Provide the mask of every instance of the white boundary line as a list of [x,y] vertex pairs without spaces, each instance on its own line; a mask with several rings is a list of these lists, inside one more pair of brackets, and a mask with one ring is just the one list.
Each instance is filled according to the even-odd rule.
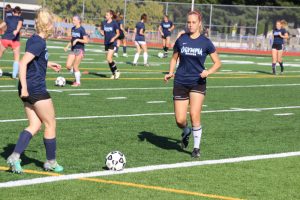
[[[150,87],[148,88],[90,88],[66,89],[48,89],[48,91],[63,91],[61,92],[66,91],[109,91],[136,90],[165,90],[172,89],[172,87]],[[241,85],[223,86],[209,86],[206,88],[210,89],[214,89],[233,88],[250,88],[269,87],[281,87],[300,86],[300,83],[293,83],[291,84],[274,84],[256,85]],[[15,90],[3,89],[5,90],[0,90],[0,92],[15,92],[18,90],[14,89]]]
[[262,155],[248,156],[242,157],[230,158],[215,160],[209,160],[199,161],[185,162],[170,164],[154,165],[132,168],[125,169],[122,171],[98,171],[86,173],[82,173],[65,175],[48,177],[36,178],[32,179],[12,181],[0,183],[0,188],[5,188],[22,186],[39,184],[70,180],[93,177],[106,176],[116,175],[121,174],[135,173],[152,171],[168,169],[184,168],[189,167],[199,166],[212,165],[221,164],[236,163],[248,161],[264,160],[267,159],[282,158],[296,156],[300,156],[300,151],[296,152],[291,152],[272,154]]
[[[172,112],[170,113],[150,113],[134,114],[114,115],[91,116],[87,116],[67,117],[58,117],[55,119],[60,120],[68,120],[85,119],[89,119],[108,118],[114,118],[129,117],[133,117],[152,116],[159,116],[170,115],[174,115],[174,113]],[[273,110],[292,109],[300,109],[300,106],[286,106],[284,107],[279,107],[259,108],[240,108],[232,109],[216,110],[212,110],[202,111],[202,113],[221,113],[240,112],[253,112],[266,111]],[[0,123],[14,122],[27,121],[27,119],[7,119],[3,120],[0,120]]]

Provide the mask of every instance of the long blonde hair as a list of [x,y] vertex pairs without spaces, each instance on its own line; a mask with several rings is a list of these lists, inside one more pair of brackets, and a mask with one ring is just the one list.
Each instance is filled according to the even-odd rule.
[[37,12],[36,21],[36,30],[37,34],[42,33],[46,34],[45,35],[45,38],[47,38],[53,34],[53,15],[48,9],[44,8],[42,8]]
[[286,20],[282,19],[284,20],[280,20],[280,22],[283,28],[286,29],[288,28],[288,24]]

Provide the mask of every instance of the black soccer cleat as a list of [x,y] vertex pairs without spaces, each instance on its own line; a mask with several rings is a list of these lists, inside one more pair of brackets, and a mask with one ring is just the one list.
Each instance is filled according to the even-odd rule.
[[200,156],[200,149],[198,148],[194,148],[191,155],[192,158],[199,158]]
[[184,131],[181,135],[182,137],[181,144],[181,148],[184,149],[188,147],[189,141],[189,136],[190,136],[192,132],[190,128],[189,129],[190,131],[186,134],[184,134]]

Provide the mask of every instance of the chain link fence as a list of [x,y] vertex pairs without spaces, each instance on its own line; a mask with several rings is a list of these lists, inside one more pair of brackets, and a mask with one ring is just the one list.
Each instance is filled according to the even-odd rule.
[[[300,51],[300,7],[267,7],[257,6],[233,5],[195,4],[194,8],[202,12],[204,28],[208,35],[217,47],[265,50],[271,49],[272,39],[272,31],[277,20],[285,19],[288,23],[288,30],[290,37],[285,43],[285,49],[288,51]],[[175,28],[171,40],[174,41],[178,32],[184,29],[186,25],[186,15],[191,9],[191,3],[162,2],[131,0],[111,0],[111,5],[104,5],[102,0],[98,0],[102,8],[95,14],[86,9],[85,3],[90,0],[84,0],[78,6],[77,13],[68,12],[68,14],[56,13],[55,38],[66,37],[70,35],[70,29],[72,26],[71,19],[73,14],[81,14],[84,19],[84,25],[91,38],[100,38],[102,37],[96,28],[104,20],[105,12],[109,9],[116,10],[124,15],[125,26],[128,31],[128,40],[132,40],[132,34],[135,24],[139,21],[141,13],[147,13],[150,20],[146,23],[147,35],[147,41],[154,43],[161,43],[161,38],[158,32],[158,27],[164,14],[168,15],[170,20],[174,22]],[[34,11],[28,11],[24,10],[23,15],[25,19],[24,24],[24,28],[26,35],[35,28],[33,18]],[[47,7],[47,0],[43,2]]]

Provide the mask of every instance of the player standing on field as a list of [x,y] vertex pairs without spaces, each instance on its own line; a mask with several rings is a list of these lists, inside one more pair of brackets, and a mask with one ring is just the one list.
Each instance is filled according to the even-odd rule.
[[[181,35],[175,43],[173,55],[170,64],[169,74],[165,75],[164,80],[167,81],[173,77],[177,59],[180,58],[180,62],[174,78],[173,94],[175,115],[177,126],[182,129],[182,148],[187,148],[189,141],[189,136],[193,131],[194,141],[194,148],[192,153],[192,157],[196,158],[200,157],[200,143],[202,132],[201,120],[200,120],[202,108],[206,93],[206,79],[209,75],[214,73],[222,66],[215,48],[212,42],[202,34],[202,18],[200,12],[193,11],[188,13],[187,18],[187,23],[189,32]],[[207,70],[204,65],[205,59],[209,54],[214,64]],[[192,127],[192,130],[188,127],[187,116],[187,110],[190,105],[190,115]]]
[[159,31],[162,37],[163,44],[164,56],[165,57],[167,57],[168,53],[168,51],[170,43],[171,33],[174,29],[175,27],[172,21],[170,21],[168,16],[166,15],[165,15],[162,22],[161,23],[159,27]]
[[20,63],[19,78],[19,85],[18,89],[20,98],[23,102],[25,111],[30,125],[20,133],[19,138],[12,154],[6,159],[13,173],[22,173],[23,171],[21,164],[20,156],[25,150],[33,136],[37,134],[40,130],[43,123],[45,127],[44,134],[44,143],[46,151],[46,156],[47,160],[44,164],[44,169],[56,172],[60,172],[63,171],[63,167],[56,162],[56,123],[54,107],[50,96],[46,88],[46,76],[47,66],[56,71],[60,70],[61,66],[55,63],[48,62],[48,52],[46,44],[46,40],[53,32],[54,25],[53,22],[53,16],[48,10],[42,9],[37,13],[36,24],[36,34],[34,34],[26,41],[25,53]]
[[120,30],[120,35],[117,40],[117,45],[115,50],[115,54],[114,54],[117,58],[118,56],[118,51],[121,44],[122,42],[123,48],[123,57],[128,57],[127,52],[126,35],[126,31],[124,25],[123,15],[119,14],[117,17],[117,22],[119,26]]
[[88,37],[85,30],[83,26],[81,26],[81,21],[82,21],[79,15],[75,15],[74,17],[73,15],[73,23],[74,27],[72,27],[71,32],[72,38],[71,40],[64,49],[66,51],[68,50],[69,46],[71,46],[71,50],[68,56],[66,64],[66,68],[72,72],[73,73],[74,71],[75,81],[72,85],[73,87],[77,87],[81,85],[80,79],[81,75],[79,68],[79,66],[81,62],[84,57],[84,50],[85,46],[88,42]]
[[17,6],[13,9],[12,16],[5,17],[5,21],[0,24],[0,29],[2,29],[6,26],[6,31],[2,37],[0,45],[0,59],[8,47],[12,48],[14,56],[12,78],[16,79],[17,77],[19,67],[20,51],[20,45],[21,47],[20,40],[20,31],[22,27],[23,23],[23,19],[21,16],[21,8]]
[[282,72],[283,74],[284,68],[282,60],[283,49],[284,39],[288,39],[288,34],[285,28],[287,26],[287,22],[284,20],[280,20],[276,21],[276,27],[273,31],[273,35],[272,54],[272,72],[275,76],[276,74],[276,63],[278,62],[280,66],[281,70],[281,74]]
[[107,11],[105,16],[106,20],[102,22],[100,32],[103,36],[104,34],[104,39],[105,51],[107,52],[106,57],[108,63],[111,71],[112,73],[111,79],[117,79],[120,77],[120,73],[117,68],[116,64],[113,60],[113,56],[115,49],[118,36],[119,38],[120,33],[118,23],[114,20],[112,19],[116,18],[114,12],[115,11],[110,10],[108,11]]
[[147,22],[147,16],[145,13],[141,15],[141,21],[137,23],[135,28],[134,31],[135,44],[136,48],[136,53],[134,57],[133,66],[137,66],[137,62],[139,58],[141,52],[141,48],[143,49],[144,53],[143,55],[144,59],[144,66],[148,67],[149,66],[148,61],[147,44],[146,45],[145,34],[145,22]]

